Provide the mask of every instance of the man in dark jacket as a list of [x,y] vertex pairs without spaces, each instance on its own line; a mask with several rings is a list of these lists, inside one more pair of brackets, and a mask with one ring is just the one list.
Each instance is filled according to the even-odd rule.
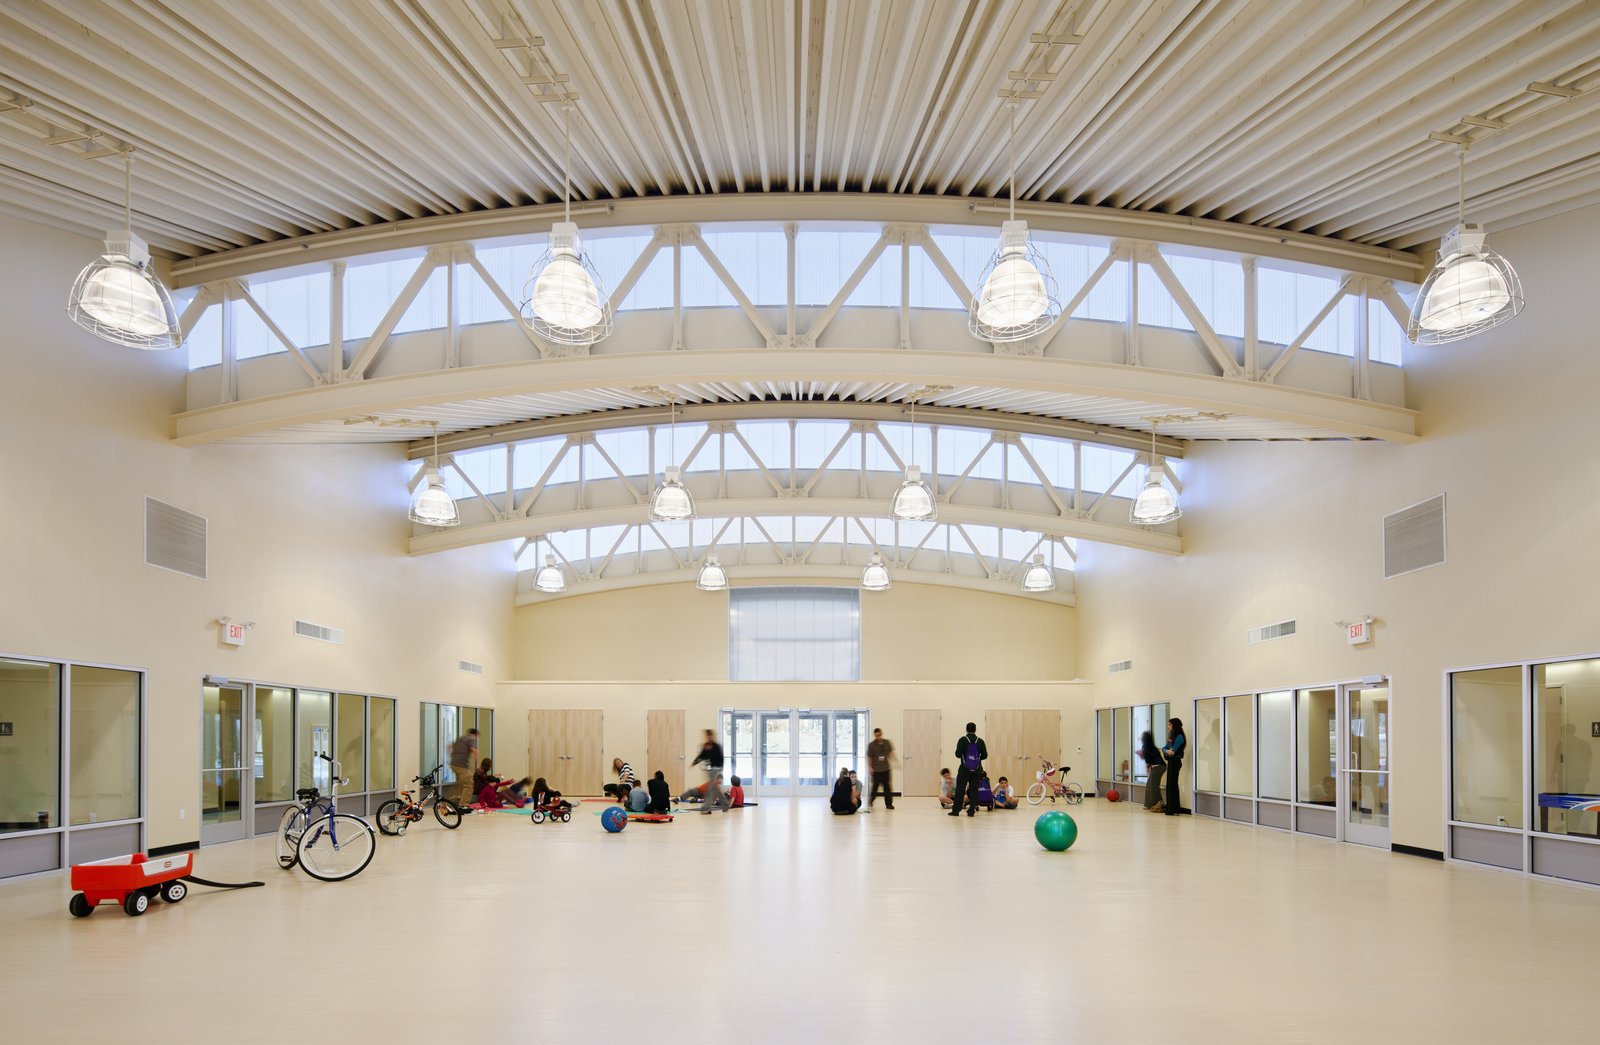
[[957,742],[955,753],[959,765],[954,792],[954,804],[948,816],[959,816],[965,799],[968,817],[975,815],[979,782],[982,776],[982,763],[988,757],[985,742],[976,735],[976,724],[970,721],[966,726],[966,732]]
[[710,789],[717,786],[717,780],[722,774],[724,759],[723,750],[716,740],[714,730],[706,728],[704,742],[701,750],[690,765],[704,764],[707,775],[707,800],[701,810],[702,814],[709,815],[715,804]]
[[669,786],[666,782],[662,771],[657,771],[648,783],[649,802],[646,808],[647,813],[671,813],[671,796]]

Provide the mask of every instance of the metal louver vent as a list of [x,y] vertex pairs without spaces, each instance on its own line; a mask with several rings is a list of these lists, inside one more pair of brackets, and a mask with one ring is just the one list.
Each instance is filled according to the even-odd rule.
[[484,670],[484,665],[466,660],[459,660],[459,666],[460,670],[478,674],[482,674]]
[[1388,579],[1444,563],[1446,559],[1444,503],[1446,498],[1442,494],[1386,516],[1383,523],[1383,540],[1384,578]]
[[1247,632],[1247,643],[1255,644],[1294,635],[1297,630],[1297,621],[1289,620],[1257,628],[1251,629]]
[[145,564],[203,580],[207,579],[207,519],[146,496],[145,503]]
[[304,637],[336,644],[344,644],[344,634],[342,630],[329,627],[301,620],[295,620],[295,630],[297,635]]
[[1107,669],[1109,673],[1117,673],[1132,670],[1132,660],[1124,660],[1108,665]]

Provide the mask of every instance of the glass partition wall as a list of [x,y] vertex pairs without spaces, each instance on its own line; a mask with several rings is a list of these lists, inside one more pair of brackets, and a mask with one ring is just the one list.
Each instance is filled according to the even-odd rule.
[[[1170,717],[1170,703],[1158,703],[1098,709],[1096,713],[1096,729],[1095,794],[1102,795],[1115,788],[1122,800],[1143,804],[1149,776],[1148,768],[1139,754],[1143,732],[1151,731],[1157,748],[1166,744],[1166,722]],[[1076,771],[1068,776],[1083,779]]]
[[471,729],[479,730],[478,759],[493,758],[494,744],[494,710],[487,708],[422,702],[421,713],[418,776],[424,775],[443,765],[439,783],[448,787],[455,783],[455,775],[450,765],[450,747],[457,739]]
[[0,878],[51,870],[144,848],[144,677],[132,669],[0,657]]
[[1589,657],[1553,662],[1532,662],[1455,671],[1449,675],[1447,693],[1450,739],[1450,795],[1447,826],[1447,858],[1600,885],[1600,658]]

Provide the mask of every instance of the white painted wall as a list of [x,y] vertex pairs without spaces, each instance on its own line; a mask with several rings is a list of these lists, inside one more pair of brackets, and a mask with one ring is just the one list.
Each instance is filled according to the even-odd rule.
[[[1186,458],[1183,530],[1187,554],[1177,560],[1084,543],[1078,565],[1080,672],[1095,681],[1097,705],[1253,691],[1384,674],[1393,676],[1394,842],[1442,850],[1445,812],[1443,674],[1447,669],[1600,650],[1594,592],[1600,589],[1600,473],[1591,444],[1600,371],[1593,319],[1595,243],[1600,242],[1600,207],[1507,231],[1491,230],[1491,244],[1517,266],[1527,292],[1527,309],[1513,323],[1461,343],[1411,349],[1407,361],[1411,406],[1421,411],[1421,441],[1409,447],[1374,443],[1196,445]],[[1381,577],[1382,516],[1442,492],[1447,495],[1448,564],[1388,581]],[[1369,613],[1378,618],[1374,643],[1350,648],[1335,621]],[[1290,618],[1300,621],[1296,637],[1246,646],[1246,629]],[[1108,676],[1106,664],[1132,657],[1135,670]]]
[[[396,696],[400,770],[416,765],[419,700],[493,705],[495,680],[510,674],[510,606],[515,577],[505,547],[486,547],[413,559],[405,553],[408,468],[397,447],[221,445],[182,450],[167,443],[169,416],[184,405],[184,353],[147,353],[106,344],[72,326],[63,309],[72,279],[101,250],[99,243],[0,216],[0,311],[8,320],[0,359],[0,444],[10,494],[0,498],[0,549],[4,549],[4,597],[0,599],[0,653],[43,659],[72,659],[148,669],[149,846],[196,840],[201,679],[206,674]],[[143,565],[143,513],[146,494],[209,518],[209,580],[202,581]],[[242,650],[221,645],[214,619],[221,615],[257,622]],[[292,631],[296,617],[344,629],[342,647],[299,638]],[[458,670],[460,658],[485,664],[482,676]]]

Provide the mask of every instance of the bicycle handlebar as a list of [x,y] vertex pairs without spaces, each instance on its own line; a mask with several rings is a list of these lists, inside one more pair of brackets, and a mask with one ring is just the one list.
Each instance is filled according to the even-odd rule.
[[434,769],[423,775],[414,777],[412,782],[422,782],[425,776],[434,776],[444,769],[443,763],[439,763]]

